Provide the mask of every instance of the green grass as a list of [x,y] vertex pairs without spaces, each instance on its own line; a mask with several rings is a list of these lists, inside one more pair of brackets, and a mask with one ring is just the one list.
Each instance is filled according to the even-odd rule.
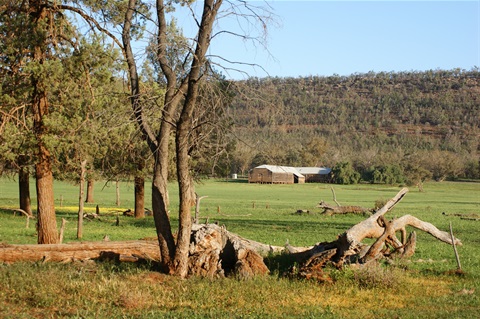
[[[477,316],[480,305],[480,256],[479,221],[464,220],[454,214],[480,214],[480,183],[462,183],[445,182],[426,184],[422,193],[412,188],[406,197],[386,216],[390,218],[411,214],[444,230],[452,223],[455,235],[462,240],[464,246],[458,248],[465,275],[459,276],[447,272],[456,269],[453,248],[418,230],[417,251],[412,258],[395,267],[389,266],[364,272],[330,270],[334,284],[321,284],[284,278],[278,275],[282,272],[281,257],[267,259],[273,274],[248,281],[238,281],[234,279],[211,280],[196,278],[181,280],[160,274],[148,266],[103,263],[53,264],[30,264],[0,265],[0,318],[42,318],[46,317],[81,318],[311,318],[468,318]],[[289,185],[258,185],[235,181],[219,181],[209,180],[197,185],[196,190],[199,196],[209,196],[202,200],[200,219],[223,224],[231,231],[251,239],[275,245],[282,245],[288,240],[292,245],[304,246],[323,241],[330,241],[365,217],[351,215],[323,216],[315,205],[322,200],[333,204],[331,185],[321,184]],[[133,208],[133,183],[123,182],[121,186],[121,207],[115,207],[115,185],[96,183],[94,204],[86,204],[86,211],[94,211],[97,204],[104,216],[101,221],[84,222],[84,240],[100,240],[107,234],[111,240],[127,240],[156,236],[152,217],[141,220],[120,216],[120,226],[115,226],[116,212]],[[15,181],[2,178],[0,184],[0,242],[14,244],[37,243],[33,222],[25,230],[25,219],[1,208],[15,208],[18,204],[17,186]],[[337,199],[342,205],[359,205],[371,208],[376,201],[391,199],[401,187],[374,185],[333,185]],[[59,224],[62,217],[68,219],[65,242],[76,241],[76,218],[78,202],[78,188],[65,182],[55,182],[56,207]],[[171,184],[171,210],[172,224],[176,226],[177,189]],[[313,214],[303,215],[293,214],[298,209],[310,210]],[[60,208],[60,197],[64,202]]]

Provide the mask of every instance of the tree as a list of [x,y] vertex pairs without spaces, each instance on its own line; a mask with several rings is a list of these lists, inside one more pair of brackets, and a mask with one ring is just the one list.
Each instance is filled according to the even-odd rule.
[[[178,33],[171,32],[174,25],[167,22],[167,14],[171,4],[160,0],[156,1],[157,31],[155,42],[155,59],[161,71],[165,90],[162,107],[162,113],[159,119],[159,129],[155,132],[146,120],[144,111],[140,102],[140,88],[136,63],[131,46],[132,26],[135,11],[140,3],[135,0],[130,0],[125,15],[122,36],[123,46],[128,66],[131,91],[131,102],[137,122],[150,148],[155,159],[152,188],[152,205],[162,258],[163,267],[169,272],[184,277],[188,270],[188,251],[191,229],[191,208],[195,203],[195,196],[193,178],[191,173],[190,150],[195,141],[191,139],[194,128],[194,116],[198,101],[201,84],[208,67],[206,54],[212,37],[213,26],[223,1],[219,0],[208,0],[203,2],[200,19],[196,19],[198,30],[192,45],[185,49],[179,44],[189,43],[174,38]],[[167,189],[170,134],[174,128],[175,134],[175,150],[177,181],[179,185],[179,227],[175,243],[168,215],[169,202]],[[184,5],[190,5],[190,1],[179,1]]]
[[333,181],[338,184],[355,184],[359,182],[360,178],[360,173],[356,172],[354,168],[350,162],[340,162],[335,165],[332,170],[333,176]]
[[1,56],[2,64],[2,72],[7,71],[5,75],[15,83],[21,84],[20,90],[10,90],[7,94],[18,103],[12,112],[1,113],[8,116],[2,118],[2,122],[18,119],[19,111],[32,116],[23,123],[30,125],[27,130],[33,133],[35,148],[35,171],[37,198],[38,243],[56,243],[58,239],[55,216],[53,190],[53,176],[51,158],[51,154],[47,144],[48,128],[47,122],[51,109],[49,98],[50,89],[57,75],[55,71],[57,63],[54,57],[65,53],[63,37],[67,38],[71,37],[71,32],[64,16],[58,15],[47,1],[36,0],[18,3],[11,1],[4,1],[0,7],[2,11],[2,52]]

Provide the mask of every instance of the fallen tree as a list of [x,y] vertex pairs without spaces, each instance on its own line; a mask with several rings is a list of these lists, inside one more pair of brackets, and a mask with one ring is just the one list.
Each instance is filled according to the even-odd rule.
[[329,204],[324,201],[321,201],[317,206],[318,208],[322,208],[323,210],[322,214],[330,215],[339,214],[371,214],[373,210],[373,209],[366,208],[359,206],[350,206],[352,205],[344,206],[334,206]]
[[[414,216],[408,215],[389,221],[383,216],[389,211],[404,197],[408,190],[404,188],[374,214],[347,230],[334,241],[319,243],[311,247],[293,247],[287,244],[285,247],[271,246],[246,239],[228,231],[224,227],[213,224],[193,224],[191,236],[188,262],[188,274],[209,277],[219,277],[232,274],[245,278],[270,272],[262,258],[271,253],[280,253],[291,254],[301,267],[292,269],[292,273],[304,278],[313,278],[325,280],[322,268],[329,263],[339,268],[348,263],[364,264],[386,257],[406,258],[414,255],[416,243],[416,235],[414,231],[406,239],[406,227],[410,226],[426,232],[445,243],[461,245],[461,241],[431,224],[420,220]],[[139,241],[76,243],[53,245],[0,245],[0,262],[35,261],[50,261],[65,262],[89,259],[113,258],[120,261],[136,261],[140,259],[160,261],[158,241]],[[371,247],[361,242],[366,238],[377,238]],[[400,239],[395,235],[400,232]]]
[[372,213],[375,209],[366,208],[359,206],[354,206],[348,205],[346,206],[342,205],[337,201],[335,192],[332,186],[331,190],[336,206],[329,204],[322,200],[317,206],[317,208],[321,208],[323,209],[322,213],[330,216],[336,214],[359,214],[368,215]]

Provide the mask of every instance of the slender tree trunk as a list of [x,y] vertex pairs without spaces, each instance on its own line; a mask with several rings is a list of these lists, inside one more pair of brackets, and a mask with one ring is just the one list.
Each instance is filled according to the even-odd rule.
[[79,191],[79,207],[78,214],[77,235],[77,239],[81,239],[83,235],[83,226],[84,204],[84,192],[85,182],[86,166],[87,162],[85,159],[81,164],[80,176]]
[[[164,271],[171,272],[172,266],[171,262],[175,252],[175,243],[168,214],[169,201],[168,188],[168,172],[169,142],[171,131],[171,123],[177,107],[179,99],[183,98],[183,94],[176,94],[176,74],[169,68],[164,68],[168,63],[166,61],[165,46],[160,45],[159,49],[163,58],[160,63],[167,79],[167,86],[162,113],[159,132],[155,135],[149,125],[144,119],[142,107],[140,100],[140,89],[137,68],[131,45],[131,29],[133,18],[137,5],[137,0],[129,0],[127,9],[125,14],[124,23],[122,34],[123,47],[128,68],[129,80],[131,92],[130,99],[135,118],[144,136],[155,159],[154,169],[152,183],[152,207],[159,245],[162,258],[161,263]],[[166,36],[167,24],[165,20],[165,6],[162,0],[157,0],[157,15],[159,19],[159,29],[158,33],[159,43],[167,43]],[[181,92],[180,88],[177,92]]]
[[192,128],[192,119],[197,100],[202,68],[205,61],[205,55],[210,43],[210,34],[218,11],[222,3],[222,0],[205,0],[201,19],[195,52],[188,78],[188,88],[187,92],[179,120],[177,121],[176,140],[177,174],[179,189],[180,202],[179,213],[179,227],[174,262],[175,274],[181,277],[185,277],[188,273],[188,257],[190,240],[192,223],[191,209],[195,204],[195,193],[193,180],[190,169],[189,149],[190,143],[189,139]]
[[94,201],[94,180],[91,178],[90,177],[87,181],[87,187],[86,198],[85,202],[88,203],[93,203]]
[[27,167],[21,166],[19,170],[19,205],[20,209],[24,210],[28,215],[32,215],[31,202],[30,194],[29,179],[30,176],[29,171]]
[[171,264],[175,251],[175,243],[168,214],[168,196],[166,176],[162,175],[162,167],[160,167],[159,160],[157,160],[154,169],[154,176],[152,184],[152,208],[154,216],[155,225],[160,248],[160,252],[162,257],[161,263],[164,271],[171,272]]
[[115,185],[116,189],[116,206],[120,206],[121,202],[120,201],[120,185],[119,185],[120,183],[118,179],[117,177]]
[[[37,201],[37,216],[38,244],[54,244],[58,243],[58,236],[54,202],[53,181],[53,175],[51,165],[50,153],[43,140],[45,134],[47,130],[44,122],[44,118],[49,112],[49,108],[47,96],[47,90],[42,80],[43,75],[33,73],[31,77],[33,90],[32,95],[32,105],[34,132],[37,144],[37,162],[35,166]],[[47,32],[43,29],[48,21],[48,13],[44,6],[43,1],[38,0],[30,2],[31,10],[31,17],[33,20],[34,27],[33,31],[36,42],[33,46],[33,59],[36,64],[43,65],[46,59],[46,44]]]
[[134,184],[135,205],[134,214],[135,218],[144,218],[145,216],[144,194],[144,189],[145,179],[141,176],[137,176],[136,175]]
[[179,216],[179,226],[174,264],[176,274],[182,277],[186,276],[188,272],[188,255],[192,222],[191,208],[195,205],[194,183],[190,172],[190,168],[188,150],[188,136],[189,130],[184,128],[178,127],[177,130],[177,175],[180,195]]

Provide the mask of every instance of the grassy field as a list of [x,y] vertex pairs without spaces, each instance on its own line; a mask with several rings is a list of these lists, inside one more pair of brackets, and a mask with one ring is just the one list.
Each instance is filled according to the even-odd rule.
[[[462,183],[445,182],[425,184],[423,193],[414,188],[386,217],[390,218],[411,214],[446,231],[451,222],[455,235],[462,240],[464,246],[458,247],[464,275],[460,276],[448,272],[457,268],[452,247],[440,242],[429,235],[419,232],[416,253],[410,260],[394,266],[373,267],[359,271],[348,269],[340,271],[330,269],[334,284],[321,284],[284,278],[280,274],[282,269],[275,257],[268,260],[272,275],[243,282],[233,279],[210,280],[197,278],[185,280],[164,276],[153,269],[151,265],[119,265],[108,263],[0,265],[0,318],[7,318],[225,318],[460,318],[475,318],[480,310],[480,242],[478,229],[479,221],[462,219],[473,214],[480,215],[480,183]],[[288,242],[295,246],[306,246],[322,241],[330,241],[365,217],[350,215],[324,216],[315,205],[322,200],[333,204],[331,185],[319,184],[289,185],[256,185],[238,181],[209,180],[197,185],[197,194],[208,197],[202,200],[200,219],[223,224],[231,231],[250,239],[280,246]],[[115,184],[95,184],[95,203],[86,205],[87,212],[94,211],[97,204],[104,216],[100,221],[84,222],[84,241],[100,240],[107,234],[111,240],[137,239],[156,236],[152,217],[141,220],[120,216],[120,226],[115,226],[116,213],[133,207],[133,183],[121,182],[121,206],[115,206]],[[18,208],[17,182],[2,178],[0,182],[0,242],[12,244],[36,243],[34,223],[26,230],[24,217],[15,216],[4,208]],[[375,202],[389,199],[399,191],[400,187],[373,185],[334,185],[337,201],[344,205],[359,205],[372,208]],[[78,208],[78,188],[65,182],[56,182],[55,189],[58,219],[68,219],[64,242],[76,241],[76,215]],[[172,222],[176,225],[177,188],[171,184]],[[312,214],[302,215],[293,214],[298,209],[309,210]]]

